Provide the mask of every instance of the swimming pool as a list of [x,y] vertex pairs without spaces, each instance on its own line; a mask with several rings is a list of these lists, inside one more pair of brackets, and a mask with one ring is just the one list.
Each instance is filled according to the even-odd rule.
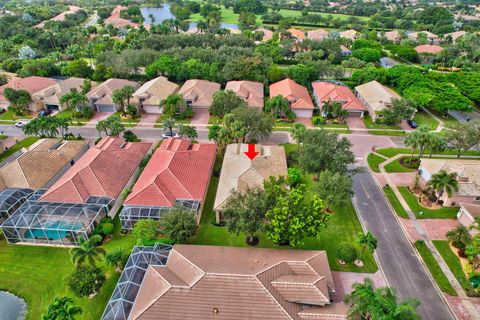
[[79,224],[74,224],[66,222],[60,221],[51,223],[43,228],[39,225],[32,227],[32,229],[26,231],[24,237],[27,239],[43,239],[47,238],[50,240],[56,240],[60,239],[65,238],[69,230],[81,230],[82,226]]

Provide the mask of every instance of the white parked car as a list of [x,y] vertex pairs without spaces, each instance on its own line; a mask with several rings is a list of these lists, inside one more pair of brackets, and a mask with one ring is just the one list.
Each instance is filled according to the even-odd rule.
[[24,126],[30,122],[30,120],[20,120],[16,122],[15,125],[16,127],[20,128]]
[[162,137],[165,138],[175,138],[179,137],[178,133],[174,132],[173,133],[171,136],[170,131],[166,130],[168,131],[164,131],[164,133],[162,133]]

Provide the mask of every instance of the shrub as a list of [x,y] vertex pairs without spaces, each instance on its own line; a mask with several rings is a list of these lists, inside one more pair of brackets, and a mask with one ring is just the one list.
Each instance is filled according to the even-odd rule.
[[188,119],[193,118],[193,117],[195,114],[192,107],[188,106],[185,110],[174,117],[176,119]]
[[76,296],[81,297],[89,296],[97,292],[102,286],[106,280],[106,277],[100,269],[87,266],[83,265],[76,269],[76,270],[70,277],[68,283],[70,289]]
[[106,236],[110,235],[114,233],[115,228],[113,223],[108,222],[108,223],[103,224],[102,231],[105,236]]
[[357,257],[357,252],[354,246],[348,243],[344,242],[343,242],[338,245],[337,250],[337,257],[341,260],[346,261],[344,262],[350,263],[355,261]]
[[156,238],[158,234],[159,230],[159,221],[152,219],[142,219],[137,222],[133,228],[132,234],[136,240],[137,244],[141,245],[148,241]]
[[120,270],[124,268],[126,264],[130,254],[128,250],[122,248],[118,248],[106,254],[105,259],[108,265]]
[[296,186],[300,181],[301,177],[301,170],[297,168],[293,167],[289,167],[291,168],[288,168],[288,175],[289,181],[292,186]]
[[128,130],[126,131],[125,131],[123,135],[124,139],[128,142],[138,142],[139,140],[138,138],[132,131]]
[[162,232],[171,239],[176,242],[184,242],[193,235],[196,229],[196,222],[194,214],[189,211],[183,207],[178,206],[171,209],[167,214],[163,215],[160,221],[160,225],[162,228]]
[[296,118],[296,113],[290,110],[285,113],[285,117],[288,122],[293,122]]
[[312,123],[315,125],[322,125],[326,124],[326,119],[324,117],[320,116],[313,116],[312,119]]

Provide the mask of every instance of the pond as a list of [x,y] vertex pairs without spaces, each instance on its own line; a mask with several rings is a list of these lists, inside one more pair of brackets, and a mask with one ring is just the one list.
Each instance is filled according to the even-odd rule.
[[4,291],[0,291],[0,320],[24,320],[26,313],[26,304],[24,300],[10,293]]
[[[161,7],[144,7],[140,8],[142,15],[144,19],[144,23],[148,25],[153,23],[151,16],[154,20],[154,24],[161,24],[164,20],[173,19],[174,17],[170,9],[170,3],[166,3]],[[238,29],[238,24],[226,23],[221,23],[221,27],[224,28],[234,29]],[[196,28],[196,22],[189,22],[189,29]]]

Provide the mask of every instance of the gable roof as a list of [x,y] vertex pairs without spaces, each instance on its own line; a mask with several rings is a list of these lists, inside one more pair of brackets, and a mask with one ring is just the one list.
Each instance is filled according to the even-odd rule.
[[229,81],[226,85],[225,90],[229,90],[235,92],[235,94],[245,100],[248,106],[252,107],[256,107],[263,108],[264,102],[264,87],[262,83],[250,81]]
[[112,11],[111,15],[106,19],[105,18],[104,24],[106,25],[110,24],[117,28],[123,28],[129,26],[133,28],[136,28],[140,26],[138,24],[126,19],[124,19],[120,17],[121,11],[126,10],[129,8],[119,5],[117,5]]
[[[85,79],[81,78],[74,77],[70,77],[62,81],[40,90],[36,92],[32,95],[32,98],[40,99],[46,104],[59,104],[62,97],[73,89],[80,91]],[[95,88],[97,84],[96,82],[91,82],[93,88]]]
[[314,109],[314,106],[307,88],[304,87],[292,80],[288,78],[270,85],[270,98],[280,95],[286,98],[291,104],[291,109]]
[[349,29],[341,32],[339,34],[341,38],[346,38],[354,40],[357,37],[358,33],[357,31],[353,29]]
[[350,110],[359,110],[363,111],[367,109],[347,86],[340,85],[327,82],[318,81],[312,83],[314,94],[321,102],[336,101],[342,103],[343,109]]
[[0,168],[0,175],[3,186],[1,189],[8,188],[25,188],[38,189],[43,187],[47,184],[85,148],[88,148],[86,141],[60,141],[56,139],[43,139],[38,141],[27,149],[22,154],[8,162],[4,162]]
[[87,98],[92,99],[97,99],[95,103],[98,104],[113,104],[112,95],[114,90],[121,89],[126,86],[131,86],[134,88],[138,88],[139,84],[133,81],[123,79],[111,78],[100,84],[87,93]]
[[329,36],[329,32],[327,30],[321,29],[316,29],[318,30],[314,30],[308,31],[307,36],[310,39],[320,41],[328,37]]
[[385,104],[391,104],[393,100],[401,98],[396,92],[389,88],[379,83],[379,82],[375,80],[355,87],[355,89],[367,103],[374,111],[379,111],[385,108]]
[[424,44],[425,45],[420,45],[415,47],[416,52],[418,53],[422,53],[437,54],[442,51],[443,51],[443,48],[440,46],[436,45]]
[[263,32],[263,36],[262,41],[266,41],[270,40],[273,36],[273,31],[270,30],[265,28],[259,28],[255,30],[254,31],[254,32],[257,31]]
[[244,154],[248,149],[248,144],[229,144],[226,149],[214,205],[214,210],[219,210],[231,195],[232,191],[237,190],[242,193],[248,187],[263,187],[263,181],[271,176],[287,176],[287,167],[285,151],[282,146],[266,146],[256,145],[256,149],[259,153],[252,161]]
[[177,92],[179,88],[178,84],[168,81],[167,77],[160,76],[149,81],[145,83],[136,90],[133,96],[139,99],[146,99],[142,102],[145,104],[152,105],[156,105],[160,106],[161,102],[167,98],[170,95]]
[[105,137],[98,144],[91,148],[41,197],[41,201],[75,203],[84,203],[89,197],[93,196],[108,197],[114,199],[118,197],[125,186],[138,167],[141,161],[151,146],[151,143],[140,143],[142,142],[129,143],[120,138],[109,137]]
[[64,21],[67,15],[74,14],[83,9],[77,6],[71,5],[70,5],[68,10],[59,14],[56,16],[48,20],[40,22],[39,24],[35,25],[35,27],[42,28],[43,28],[48,21]]
[[294,37],[301,40],[305,39],[306,37],[305,33],[301,30],[293,28],[292,28],[285,30],[288,32]]
[[292,250],[249,248],[241,248],[213,246],[174,245],[164,266],[149,266],[130,314],[131,319],[151,320],[158,319],[158,314],[162,313],[162,319],[208,319],[217,314],[222,319],[305,319],[301,312],[310,311],[308,319],[346,319],[346,308],[343,303],[333,304],[334,308],[330,308],[330,293],[335,291],[326,253],[322,251]]
[[152,206],[170,207],[174,205],[177,199],[182,199],[203,201],[207,191],[209,181],[216,155],[216,144],[192,144],[190,140],[172,139],[165,139],[160,146],[155,152],[128,196],[125,201],[125,205]]
[[57,83],[57,81],[53,79],[44,77],[32,76],[31,77],[21,78],[12,80],[0,87],[0,100],[7,101],[3,94],[5,88],[11,88],[17,90],[21,89],[25,90],[31,94],[31,95],[38,91]]
[[396,30],[392,30],[394,31],[388,31],[384,33],[385,38],[388,40],[392,41],[396,41],[400,39],[401,37],[400,32]]
[[215,92],[220,90],[220,84],[212,82],[206,80],[192,79],[186,81],[182,87],[180,88],[179,92],[184,98],[184,99],[193,101],[191,105],[194,106],[210,106],[213,102],[213,95]]

